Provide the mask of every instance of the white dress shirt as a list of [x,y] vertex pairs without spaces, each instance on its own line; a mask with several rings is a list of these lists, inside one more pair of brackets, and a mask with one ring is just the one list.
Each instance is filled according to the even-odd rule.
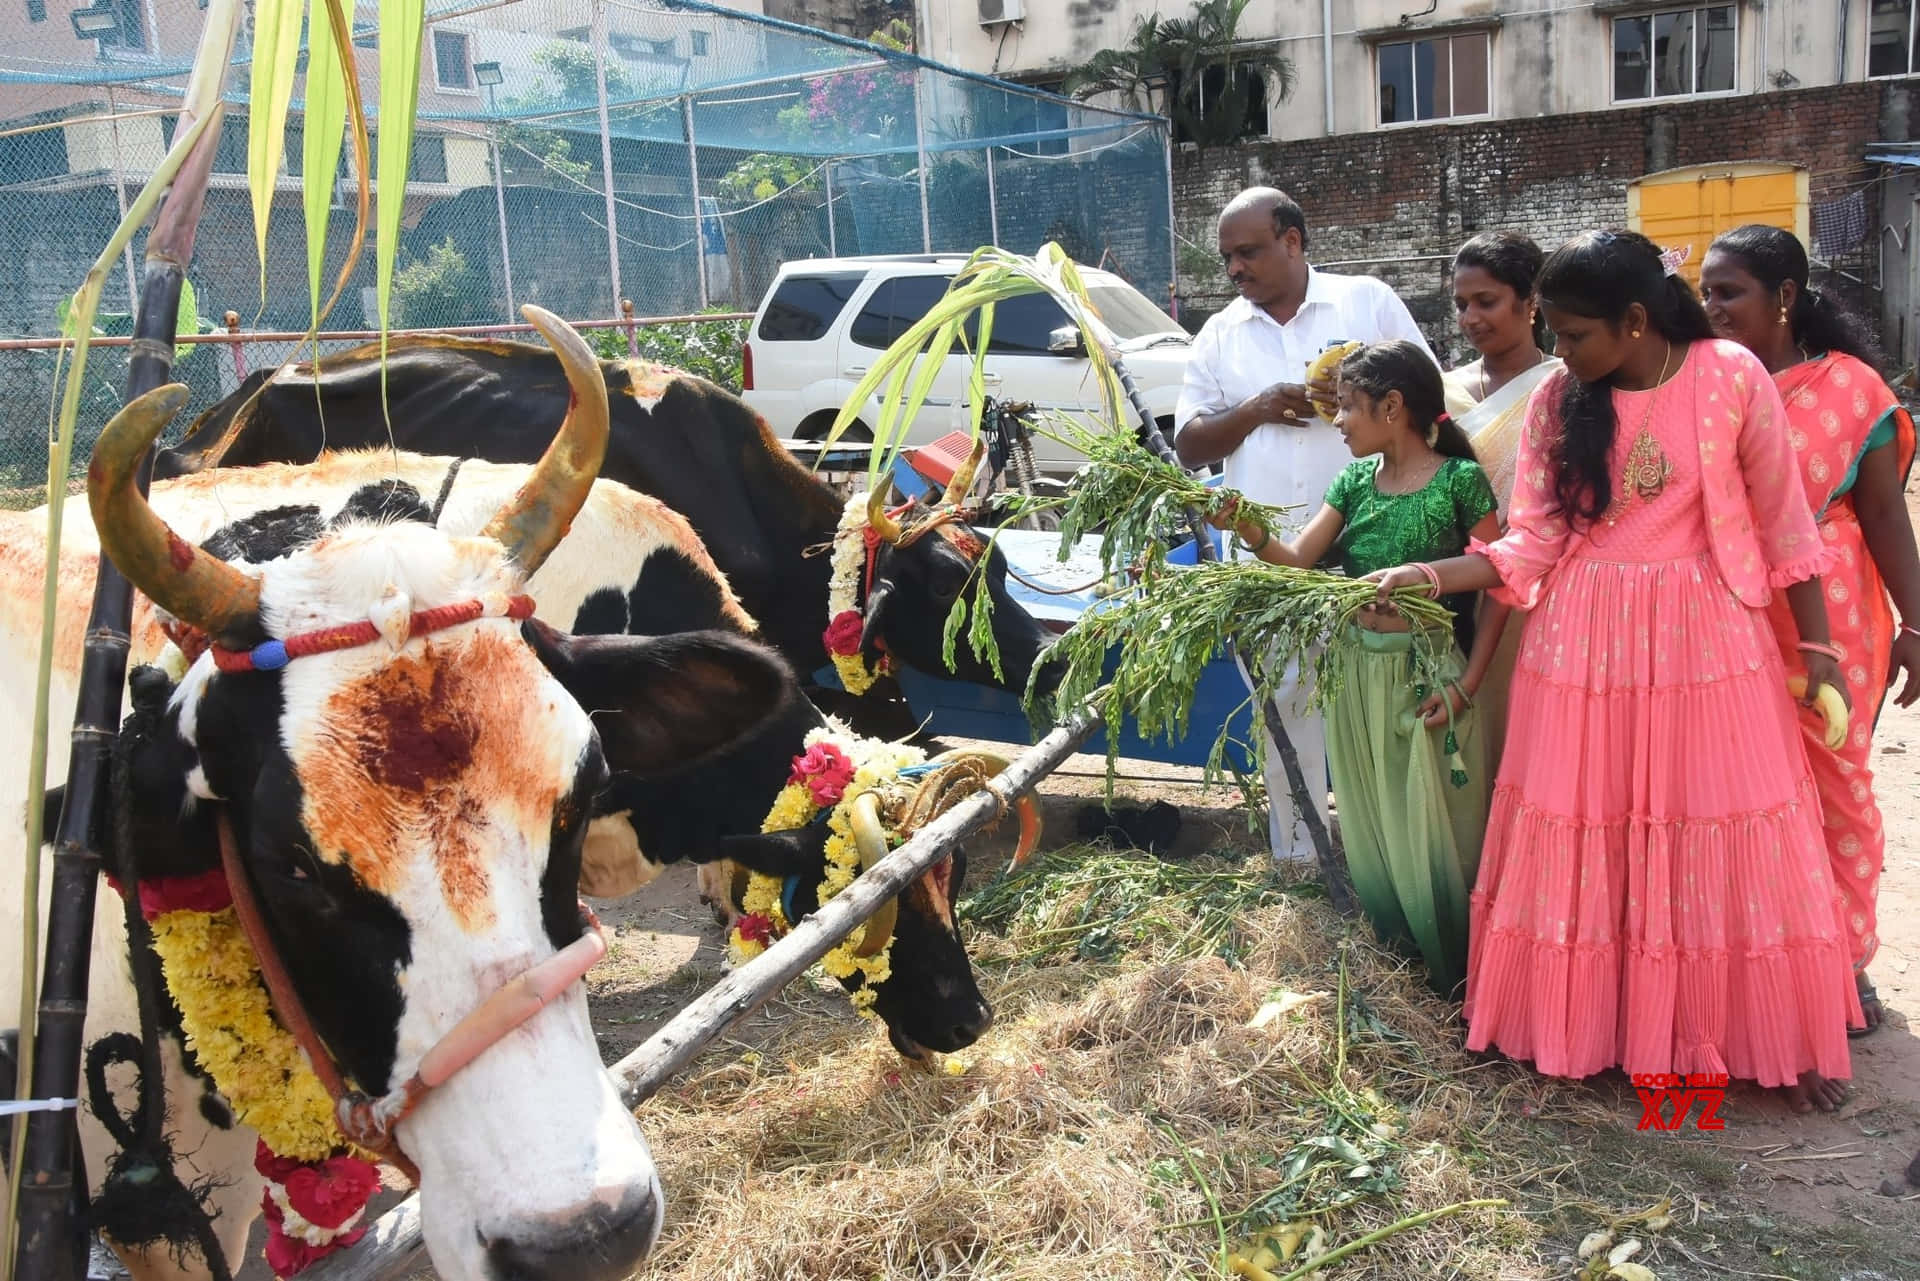
[[[1308,364],[1331,344],[1347,341],[1373,342],[1405,338],[1433,355],[1405,305],[1384,282],[1374,277],[1331,274],[1309,268],[1305,299],[1293,319],[1283,324],[1242,296],[1206,322],[1190,347],[1183,391],[1176,412],[1176,435],[1197,415],[1224,412],[1276,383],[1302,383]],[[1315,417],[1302,424],[1269,423],[1256,427],[1225,460],[1223,483],[1259,502],[1296,507],[1287,523],[1298,529],[1317,511],[1334,476],[1353,458],[1336,428]]]

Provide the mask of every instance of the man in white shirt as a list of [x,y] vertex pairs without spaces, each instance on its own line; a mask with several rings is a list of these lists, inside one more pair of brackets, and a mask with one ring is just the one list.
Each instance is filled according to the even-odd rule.
[[[1224,461],[1224,484],[1262,503],[1295,507],[1289,520],[1298,527],[1317,511],[1331,482],[1352,457],[1337,429],[1317,416],[1303,384],[1307,364],[1332,343],[1407,339],[1432,354],[1407,308],[1385,283],[1373,277],[1333,275],[1308,265],[1306,220],[1298,203],[1276,188],[1252,188],[1237,195],[1219,215],[1218,244],[1226,269],[1241,296],[1205,323],[1190,349],[1183,392],[1176,411],[1176,450],[1182,463],[1194,469]],[[1323,824],[1327,821],[1325,733],[1320,718],[1306,714],[1300,672],[1290,670],[1275,692],[1279,711]],[[1305,874],[1316,854],[1271,739],[1264,745],[1272,853],[1275,860]]]

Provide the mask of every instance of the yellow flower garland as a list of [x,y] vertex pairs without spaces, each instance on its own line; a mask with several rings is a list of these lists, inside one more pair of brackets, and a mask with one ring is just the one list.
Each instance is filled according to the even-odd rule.
[[[849,818],[853,801],[861,794],[893,783],[904,768],[925,762],[924,752],[912,747],[820,728],[809,733],[803,743],[807,749],[822,741],[833,744],[854,764],[854,775],[827,818],[829,833],[825,846],[826,872],[818,892],[818,901],[824,903],[851,885],[861,869]],[[861,1015],[872,1018],[876,987],[890,976],[891,942],[870,957],[856,955],[868,926],[862,925],[820,960],[822,969],[837,980],[863,976],[863,984],[852,992],[851,1000]],[[777,796],[762,825],[762,832],[790,830],[808,825],[820,811],[805,782],[788,784]],[[792,928],[781,907],[781,880],[751,872],[741,907],[745,915],[767,917],[777,938]],[[764,945],[743,935],[737,924],[729,938],[729,957],[736,966],[764,952]]]
[[[829,623],[845,612],[857,608],[857,584],[863,572],[867,554],[865,536],[868,525],[867,491],[860,491],[851,496],[844,507],[832,544],[830,589],[826,616]],[[830,658],[846,691],[855,696],[863,695],[876,681],[881,669],[869,666],[861,654],[830,654]]]
[[304,1161],[321,1161],[339,1151],[343,1143],[336,1128],[332,1102],[291,1035],[274,1019],[254,954],[230,907],[211,913],[185,909],[161,914],[151,922],[155,949],[162,961],[167,985],[181,1013],[187,1043],[239,1120],[255,1129],[275,1154]]

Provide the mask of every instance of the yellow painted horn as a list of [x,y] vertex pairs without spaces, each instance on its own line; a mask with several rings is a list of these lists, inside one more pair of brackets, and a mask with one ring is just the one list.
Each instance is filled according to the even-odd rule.
[[[879,809],[879,798],[871,790],[856,797],[848,815],[862,873],[868,871],[889,852],[886,835]],[[856,955],[864,958],[874,956],[890,942],[898,913],[897,897],[889,897],[866,922],[860,944],[855,950]]]
[[598,362],[579,335],[556,315],[532,304],[522,306],[522,314],[553,346],[571,389],[571,405],[551,444],[517,494],[493,516],[481,533],[502,543],[524,581],[534,573],[566,533],[587,498],[604,460],[609,432],[609,406],[604,378]]
[[868,518],[870,526],[882,540],[890,544],[898,544],[902,536],[902,526],[885,511],[885,487],[872,491],[868,499]]
[[225,647],[242,648],[256,640],[260,587],[259,579],[184,541],[156,514],[135,484],[141,458],[187,400],[188,389],[177,382],[149,391],[116,413],[97,441],[88,470],[88,498],[102,551],[127,579],[163,609]]
[[968,458],[955,470],[943,495],[942,504],[948,506],[958,506],[964,502],[973,484],[987,449],[987,440],[983,436],[976,439]]

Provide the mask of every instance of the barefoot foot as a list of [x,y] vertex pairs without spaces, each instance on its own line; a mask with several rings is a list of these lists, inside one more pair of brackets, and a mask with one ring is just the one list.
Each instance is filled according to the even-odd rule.
[[1814,1111],[1833,1112],[1845,1102],[1846,1092],[1843,1084],[1825,1077],[1818,1072],[1809,1070],[1800,1074],[1798,1081],[1784,1089],[1790,1107],[1795,1113],[1804,1114]]

